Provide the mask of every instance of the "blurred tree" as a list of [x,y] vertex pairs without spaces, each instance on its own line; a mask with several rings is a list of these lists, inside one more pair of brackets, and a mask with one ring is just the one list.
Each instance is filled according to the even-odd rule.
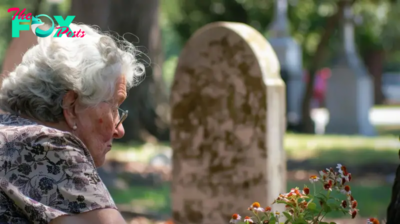
[[[103,31],[112,31],[111,35],[117,33],[134,44],[143,53],[138,55],[139,60],[146,64],[146,79],[138,86],[131,89],[126,100],[121,107],[129,110],[129,115],[127,119],[124,123],[126,133],[121,142],[136,141],[142,141],[169,140],[168,122],[169,116],[168,95],[162,79],[162,66],[163,58],[161,44],[161,37],[159,23],[159,0],[121,0],[117,1],[109,0],[72,0],[70,14],[76,15],[74,22],[81,22],[91,25],[96,25]],[[132,33],[135,35],[127,35],[127,33]]]
[[[315,46],[311,46],[311,53],[310,55],[310,50],[306,48],[304,54],[309,54],[305,59],[311,59],[312,63],[309,63],[307,69],[309,73],[309,80],[307,84],[303,99],[302,106],[302,131],[306,133],[314,133],[314,127],[312,119],[311,120],[310,109],[311,99],[313,95],[315,77],[318,70],[325,65],[327,58],[327,54],[329,49],[329,45],[331,38],[336,30],[340,20],[344,7],[344,1],[341,1],[336,5],[333,1],[327,2],[333,10],[327,10],[323,13],[321,13],[321,10],[315,10],[312,17],[314,20],[314,31],[313,33],[315,37],[318,36],[318,41],[316,41],[317,45]],[[322,4],[316,6],[318,7],[323,7]],[[315,31],[316,30],[321,30],[319,31]],[[311,34],[309,33],[307,35]]]
[[211,0],[197,1],[175,0],[163,1],[162,6],[168,16],[168,19],[180,37],[181,45],[183,45],[197,29],[209,23],[217,21],[225,21],[240,22],[253,25],[257,29],[263,29],[270,21],[272,17],[269,13],[272,5],[269,1],[243,0]]
[[362,25],[357,27],[356,32],[356,39],[360,52],[369,71],[373,78],[374,82],[375,104],[383,104],[385,98],[382,89],[382,76],[384,69],[385,60],[388,61],[399,48],[400,35],[400,29],[396,23],[400,17],[399,15],[400,5],[397,1],[389,0],[385,1],[359,1],[354,6],[354,10],[362,17]]
[[[314,80],[316,71],[330,64],[336,55],[340,42],[338,29],[341,24],[340,16],[343,0],[289,0],[289,15],[291,33],[302,47],[304,68],[309,72],[310,76],[303,99],[303,132],[314,132],[309,112],[311,99],[314,87]],[[210,22],[221,21],[231,21],[247,23],[268,36],[268,27],[272,19],[274,1],[238,0],[204,0],[200,3],[186,0],[171,0],[162,5],[173,27],[181,38],[181,44],[185,43],[196,30]],[[375,81],[376,103],[382,102],[381,77],[383,71],[384,59],[393,58],[395,54],[394,47],[400,34],[400,30],[396,24],[399,16],[399,5],[396,0],[350,0],[354,6],[355,16],[363,19],[363,23],[356,28],[356,40],[359,51]],[[399,63],[400,56],[397,56],[397,63]],[[177,5],[181,7],[173,7]]]

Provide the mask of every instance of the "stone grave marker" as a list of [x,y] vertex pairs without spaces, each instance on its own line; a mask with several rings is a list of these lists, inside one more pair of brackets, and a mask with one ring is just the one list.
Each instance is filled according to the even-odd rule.
[[181,53],[177,67],[171,92],[171,145],[173,150],[172,197],[173,218],[175,224],[197,224],[228,223],[233,213],[246,214],[248,207],[256,200],[263,206],[270,205],[279,194],[286,192],[286,161],[283,146],[283,140],[286,126],[285,113],[285,85],[279,74],[280,66],[274,50],[261,34],[249,26],[241,23],[219,22],[209,24],[197,31],[190,39]]
[[336,63],[332,68],[332,76],[328,79],[328,83],[326,97],[326,106],[329,112],[329,122],[326,127],[326,133],[331,134],[357,135],[372,136],[376,135],[375,130],[370,121],[369,116],[370,110],[373,106],[374,102],[374,93],[372,80],[367,70],[359,56],[355,46],[353,13],[349,2],[347,2],[343,14],[342,37],[342,47]]

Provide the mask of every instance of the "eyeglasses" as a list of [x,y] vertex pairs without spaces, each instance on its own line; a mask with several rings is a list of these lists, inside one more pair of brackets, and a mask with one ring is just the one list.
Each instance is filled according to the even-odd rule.
[[118,127],[128,116],[128,110],[123,110],[119,108],[118,109],[119,121],[115,127],[115,128],[119,128]]

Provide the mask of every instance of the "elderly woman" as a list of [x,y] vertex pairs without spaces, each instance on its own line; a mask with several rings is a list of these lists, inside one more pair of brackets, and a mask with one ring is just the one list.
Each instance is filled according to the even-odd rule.
[[106,153],[111,150],[113,139],[121,138],[124,134],[122,123],[127,115],[127,111],[122,111],[119,107],[127,96],[127,90],[138,83],[144,76],[144,66],[136,61],[133,45],[123,41],[120,47],[111,37],[102,34],[88,26],[71,24],[70,28],[75,31],[82,30],[86,35],[82,38],[54,37],[38,38],[38,44],[29,49],[24,55],[21,63],[3,80],[0,92],[0,109],[8,113],[0,115],[0,223],[75,223],[97,223],[101,224],[118,223],[125,223],[107,189],[95,169],[104,163]]

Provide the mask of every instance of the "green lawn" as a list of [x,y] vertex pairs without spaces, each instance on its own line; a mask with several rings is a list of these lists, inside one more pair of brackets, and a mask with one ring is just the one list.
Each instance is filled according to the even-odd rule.
[[395,125],[391,126],[377,126],[375,127],[379,135],[385,135],[396,136],[400,136],[400,125]]
[[171,214],[170,202],[171,204],[170,193],[170,188],[168,184],[164,185],[159,187],[153,187],[131,186],[125,190],[121,190],[115,189],[110,188],[109,190],[113,198],[117,204],[121,204],[131,206],[132,210],[139,212],[150,213]]
[[391,108],[389,109],[394,108],[400,108],[400,105],[396,104],[387,104],[385,105],[374,105],[373,108],[376,109],[382,109]]
[[397,153],[400,148],[400,145],[396,136],[382,136],[370,138],[359,136],[345,136],[323,135],[311,135],[287,134],[284,142],[286,154],[288,159],[299,160],[308,160],[312,163],[323,164],[333,164],[339,162],[346,164],[351,164],[355,165],[362,164],[369,164],[378,161],[392,162],[395,163],[399,162]]
[[[132,186],[125,190],[117,190],[109,189],[114,199],[117,204],[128,204],[133,206],[133,210],[138,211],[138,210],[151,213],[166,214],[171,214],[171,209],[170,205],[171,201],[170,194],[169,195],[170,189],[169,185],[165,184],[166,185],[156,188],[149,188]],[[353,196],[358,202],[361,217],[384,217],[390,198],[391,190],[391,186],[387,185],[371,184],[366,185],[362,183],[355,183],[351,184]],[[288,182],[288,191],[297,186],[302,188],[305,184],[310,187],[310,182]],[[335,218],[348,217],[340,213],[333,213],[327,217]],[[247,209],[243,208],[243,212]],[[343,198],[343,195],[339,196]]]
[[[370,164],[379,160],[392,163],[400,162],[397,155],[400,148],[400,144],[396,135],[387,135],[370,138],[361,136],[346,136],[324,135],[288,134],[285,135],[284,143],[287,159],[296,160],[308,160],[313,164],[333,164],[339,162],[346,164],[351,164],[355,165],[362,164]],[[133,143],[128,146],[127,145],[115,144],[112,151],[109,154],[109,158],[115,158],[123,160],[136,160],[146,162],[154,155],[163,151],[169,149],[169,143],[164,143],[156,145],[152,144],[137,144]]]

